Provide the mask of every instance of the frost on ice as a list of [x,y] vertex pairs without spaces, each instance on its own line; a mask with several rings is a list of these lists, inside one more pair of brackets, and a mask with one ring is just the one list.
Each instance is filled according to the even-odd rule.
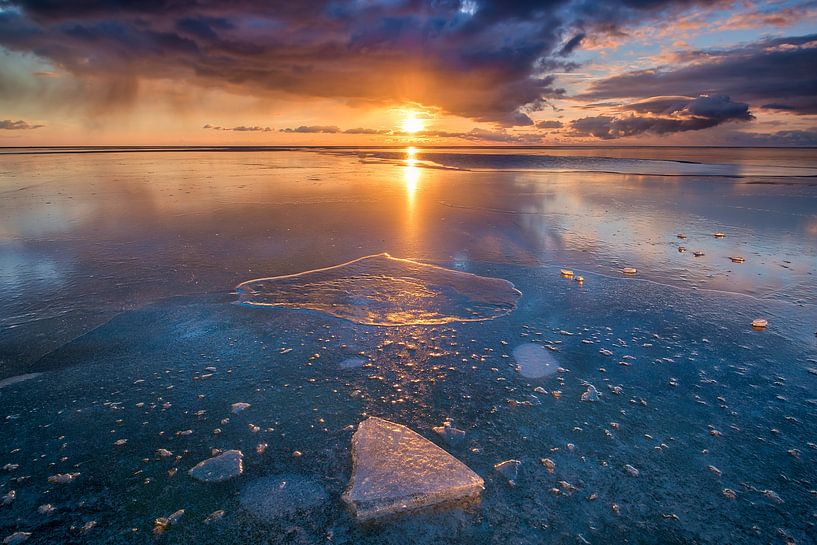
[[485,277],[408,260],[394,258],[385,253],[365,257],[332,267],[291,275],[250,280],[236,287],[241,304],[314,310],[362,324],[387,326],[408,325],[422,325],[489,320],[513,312],[521,293],[507,280]]
[[243,471],[243,453],[239,450],[229,450],[217,456],[201,462],[191,469],[188,473],[195,479],[204,482],[221,482],[241,475]]
[[477,497],[483,489],[483,479],[458,460],[431,442],[404,426],[375,417],[371,417],[360,424],[352,439],[353,473],[349,486],[342,498],[360,521],[434,505]]
[[540,344],[532,343],[524,343],[513,349],[513,357],[517,364],[517,370],[524,378],[540,378],[552,375],[557,372],[559,365],[556,360],[545,347]]

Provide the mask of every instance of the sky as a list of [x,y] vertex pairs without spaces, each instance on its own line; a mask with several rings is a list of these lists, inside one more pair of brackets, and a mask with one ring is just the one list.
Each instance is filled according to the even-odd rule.
[[817,146],[817,1],[573,0],[351,0],[347,1],[267,0],[76,0],[0,0],[0,146],[101,145],[750,145]]

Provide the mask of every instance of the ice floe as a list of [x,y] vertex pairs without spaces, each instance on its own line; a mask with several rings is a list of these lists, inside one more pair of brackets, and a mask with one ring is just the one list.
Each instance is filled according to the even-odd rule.
[[385,253],[361,258],[336,266],[291,275],[250,280],[236,287],[241,304],[314,310],[362,324],[390,326],[405,325],[423,325],[490,320],[513,311],[521,294],[510,282],[404,259],[396,259]]
[[221,482],[239,476],[243,473],[243,453],[239,450],[229,450],[219,455],[201,462],[191,469],[188,473],[195,479],[204,482]]
[[433,443],[406,427],[377,417],[370,417],[359,425],[352,439],[353,473],[349,486],[342,497],[360,521],[396,514],[424,507],[477,497],[483,489],[483,480],[464,464]]

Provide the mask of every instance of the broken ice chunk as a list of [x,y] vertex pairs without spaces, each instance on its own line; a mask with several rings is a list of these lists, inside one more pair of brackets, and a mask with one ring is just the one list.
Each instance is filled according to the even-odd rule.
[[451,445],[458,445],[464,440],[465,432],[454,427],[451,421],[446,421],[441,426],[432,428],[432,430],[443,438]]
[[26,541],[31,537],[31,533],[27,532],[16,532],[6,537],[3,541],[3,545],[17,545],[22,543]]
[[75,473],[59,474],[53,475],[48,478],[48,482],[56,484],[66,484],[70,483],[81,475],[77,471]]
[[484,488],[482,479],[461,462],[436,445],[404,426],[375,417],[370,417],[359,425],[352,439],[353,473],[349,486],[342,497],[360,521],[434,505],[477,497]]
[[242,402],[236,402],[238,403],[233,403],[231,406],[231,412],[234,414],[238,414],[243,411],[251,407],[252,406],[248,403]]
[[594,386],[589,384],[586,390],[581,397],[581,401],[594,402],[600,400],[600,394]]
[[0,505],[4,506],[13,503],[16,498],[16,490],[10,490],[9,492],[0,498]]
[[494,469],[504,476],[508,481],[511,486],[515,486],[518,473],[518,469],[522,462],[518,460],[508,460],[501,462],[494,465]]
[[513,357],[517,364],[516,370],[525,378],[542,378],[556,373],[559,367],[558,363],[546,348],[539,344],[533,343],[524,343],[513,349]]
[[167,528],[177,523],[185,513],[185,509],[181,509],[166,517],[160,517],[155,520],[154,525],[154,534],[158,536],[164,533]]
[[239,450],[229,450],[217,456],[201,462],[191,469],[188,473],[195,479],[204,482],[221,482],[241,475],[243,471],[243,453]]
[[640,475],[640,471],[638,469],[633,466],[629,464],[624,464],[624,468],[629,475],[634,477],[638,477]]

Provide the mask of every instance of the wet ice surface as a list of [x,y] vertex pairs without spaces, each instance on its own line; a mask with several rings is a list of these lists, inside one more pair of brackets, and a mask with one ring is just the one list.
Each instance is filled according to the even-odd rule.
[[407,325],[430,325],[461,321],[477,321],[493,319],[513,311],[520,294],[509,281],[495,278],[489,278],[405,259],[396,259],[384,253],[360,258],[341,265],[292,275],[253,280],[240,284],[237,289],[240,302],[250,305],[316,310],[361,324],[386,326]]
[[[107,156],[99,170],[120,176],[102,199],[80,182],[32,184],[70,169],[56,158],[40,159],[35,170],[5,163],[3,183],[28,187],[0,200],[7,221],[2,244],[0,379],[41,371],[42,375],[0,389],[0,538],[30,533],[27,543],[541,543],[811,543],[816,530],[817,370],[814,186],[688,179],[672,182],[637,178],[429,171],[404,173],[394,165],[371,165],[302,153],[291,156],[197,156],[195,162],[139,154]],[[248,278],[314,270],[386,250],[444,268],[512,282],[522,294],[514,311],[488,321],[382,327],[362,324],[320,312],[236,305],[232,287]],[[421,511],[361,527],[341,499],[352,475],[351,439],[358,424],[373,415],[407,426],[469,466],[486,484],[479,503]],[[199,482],[187,472],[198,464],[233,449],[243,452],[242,474],[221,482]],[[515,348],[552,355],[562,371],[536,378],[521,375]],[[83,157],[78,177],[102,183],[90,157]],[[224,179],[213,186],[192,181],[214,172]],[[495,466],[515,460],[513,482]],[[585,277],[583,284],[559,276],[562,267]],[[280,181],[268,186],[259,173],[273,170]],[[757,318],[769,320],[764,331],[751,329]],[[681,230],[690,252],[677,252]],[[625,265],[639,269],[636,277],[620,274]],[[743,265],[727,259],[737,253],[747,258]],[[43,347],[44,359],[25,360]],[[595,401],[581,401],[592,385]],[[276,199],[289,203],[271,214]]]

